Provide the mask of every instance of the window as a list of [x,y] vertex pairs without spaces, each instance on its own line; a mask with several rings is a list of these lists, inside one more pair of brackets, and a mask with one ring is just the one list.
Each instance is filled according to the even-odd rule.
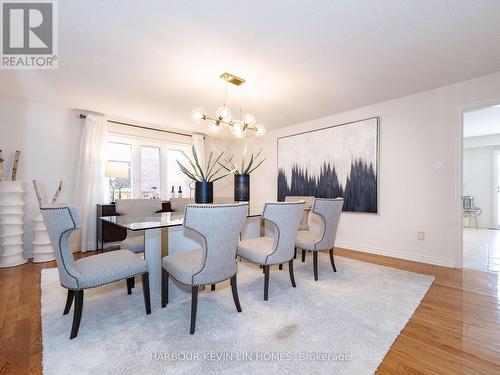
[[113,180],[118,180],[119,184],[118,186],[121,186],[121,198],[132,198],[131,179],[131,172],[132,150],[132,145],[127,143],[113,142],[108,142],[107,150],[107,160],[115,162],[123,162],[128,164],[128,177],[124,178],[119,178],[107,177],[107,186],[110,186],[110,182]]
[[[165,200],[170,199],[173,185],[176,198],[181,187],[183,197],[194,196],[194,190],[190,190],[190,181],[180,170],[176,160],[182,161],[184,158],[180,150],[190,154],[191,144],[168,141],[167,135],[157,140],[151,136],[141,136],[109,132],[107,147],[107,160],[125,162],[129,164],[129,174],[128,178],[123,179],[122,198],[150,198],[155,194]],[[185,139],[190,142],[189,138]]]
[[141,165],[140,190],[142,192],[160,192],[160,150],[158,147],[142,146],[140,148],[140,161]]
[[[186,177],[180,170],[176,160],[180,160],[184,165],[185,163],[184,157],[177,146],[177,148],[169,148],[167,151],[167,171],[171,171],[167,176],[167,182],[169,198],[170,198],[173,188],[176,198],[179,194],[179,188],[182,193],[182,197],[190,197],[192,193],[190,190],[190,184],[191,180]],[[185,152],[190,153],[189,147]]]

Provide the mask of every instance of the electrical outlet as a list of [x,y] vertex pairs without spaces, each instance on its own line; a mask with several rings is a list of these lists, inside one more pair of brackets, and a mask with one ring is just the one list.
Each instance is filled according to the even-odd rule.
[[421,231],[418,231],[417,234],[417,240],[425,240],[425,232]]

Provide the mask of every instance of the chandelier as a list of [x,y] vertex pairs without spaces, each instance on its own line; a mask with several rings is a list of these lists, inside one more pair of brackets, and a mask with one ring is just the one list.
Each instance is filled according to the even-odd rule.
[[191,117],[194,122],[198,124],[204,121],[209,121],[209,130],[213,133],[217,133],[223,125],[228,126],[235,137],[241,139],[245,137],[249,131],[254,133],[257,137],[265,135],[266,129],[262,124],[258,124],[254,115],[250,113],[241,116],[242,110],[240,104],[240,115],[238,119],[233,117],[230,109],[227,105],[227,101],[228,83],[240,86],[244,84],[245,80],[226,72],[219,76],[226,82],[226,95],[224,104],[222,106],[218,107],[213,117],[209,116],[203,109],[199,108],[194,109],[191,114]]

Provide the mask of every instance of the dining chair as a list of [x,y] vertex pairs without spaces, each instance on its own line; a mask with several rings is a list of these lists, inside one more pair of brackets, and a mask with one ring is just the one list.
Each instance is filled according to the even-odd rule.
[[307,230],[309,229],[308,224],[308,216],[310,209],[311,209],[314,202],[315,197],[313,196],[286,196],[285,198],[285,202],[292,202],[303,201],[305,202],[303,215],[302,216],[299,228],[299,230]]
[[293,271],[293,260],[296,236],[304,209],[305,201],[297,202],[286,202],[266,203],[262,217],[266,222],[271,224],[272,232],[272,236],[265,236],[239,241],[238,246],[237,255],[242,258],[264,267],[264,301],[268,300],[269,281],[270,265],[279,265],[288,262],[289,266],[289,273],[292,286],[296,287]]
[[[308,216],[314,202],[315,197],[313,196],[286,196],[285,198],[285,202],[294,202],[303,200],[305,203],[303,215],[300,223],[299,230],[309,230],[308,221]],[[294,254],[294,259],[296,259],[297,254],[297,250],[295,247]],[[280,268],[281,270],[281,266],[280,264]]]
[[[160,199],[116,199],[116,211],[120,216],[143,217],[147,217],[153,215],[153,214],[162,210],[162,204]],[[127,249],[135,253],[140,253],[145,251],[144,236],[144,231],[133,231],[127,230],[127,237],[120,244],[120,248]]]
[[305,231],[299,231],[297,235],[296,248],[302,249],[302,263],[305,259],[306,251],[311,251],[313,254],[314,280],[318,280],[318,251],[329,250],[331,264],[334,272],[337,271],[335,265],[333,251],[337,228],[341,213],[344,201],[342,198],[331,199],[321,198],[316,198],[308,218],[308,222],[309,230]]
[[128,250],[119,250],[86,257],[75,261],[72,252],[69,247],[69,239],[71,232],[81,228],[81,223],[76,209],[64,204],[58,205],[42,206],[40,209],[53,246],[61,285],[68,290],[66,303],[63,314],[68,314],[74,301],[74,313],[70,339],[75,338],[78,333],[83,307],[84,290],[109,284],[118,281],[127,280],[127,288],[130,295],[130,280],[136,276],[141,275],[146,313],[150,315],[151,311],[148,272],[148,265],[141,257]]
[[186,234],[200,243],[201,249],[169,255],[162,259],[162,308],[168,304],[168,289],[169,277],[184,285],[191,286],[192,299],[191,304],[191,313],[190,334],[194,334],[196,321],[198,293],[199,286],[214,284],[230,279],[232,293],[237,312],[242,312],[238,296],[236,275],[237,271],[236,252],[239,235],[245,223],[248,210],[248,204],[223,204],[219,205],[186,205],[183,228]]

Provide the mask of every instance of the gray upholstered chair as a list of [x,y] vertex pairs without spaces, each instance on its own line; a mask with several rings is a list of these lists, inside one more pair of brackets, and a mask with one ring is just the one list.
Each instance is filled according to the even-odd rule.
[[293,272],[293,260],[296,236],[304,209],[304,201],[290,202],[266,203],[262,217],[273,226],[273,237],[260,237],[239,241],[237,255],[249,261],[263,266],[264,270],[264,300],[268,301],[269,278],[270,266],[289,262],[289,272],[292,286],[296,287]]
[[309,230],[305,231],[299,231],[297,236],[296,247],[302,250],[302,262],[305,262],[306,251],[311,251],[313,254],[313,259],[314,277],[317,282],[318,278],[318,251],[329,250],[331,264],[334,271],[336,273],[333,251],[337,228],[344,202],[342,198],[331,199],[321,198],[316,198],[309,216],[308,221]]
[[308,215],[313,205],[314,201],[314,196],[286,196],[285,198],[285,202],[291,202],[304,201],[305,203],[303,215],[300,224],[299,230],[307,230],[309,229],[308,224]]
[[[162,204],[160,199],[116,199],[116,213],[122,216],[145,217],[150,216],[155,213],[162,210]],[[135,253],[140,253],[145,251],[144,238],[144,231],[127,231],[127,236],[125,240],[120,243],[120,248],[127,249]]]
[[[286,196],[285,198],[285,202],[294,202],[303,200],[305,203],[303,215],[300,223],[299,230],[309,230],[308,221],[308,219],[309,213],[313,205],[314,201],[314,196]],[[296,258],[297,254],[297,252],[295,248],[294,255],[294,259]],[[280,264],[280,268],[281,270],[281,266]]]
[[195,202],[195,198],[171,198],[170,201],[170,206],[173,212],[184,212],[185,208],[188,204],[194,204]]
[[53,246],[61,285],[68,290],[67,299],[63,315],[68,313],[72,305],[74,298],[75,304],[70,340],[77,336],[81,318],[83,305],[84,290],[108,284],[116,281],[127,280],[128,295],[131,291],[131,281],[135,276],[142,275],[142,281],[145,307],[147,315],[151,313],[147,263],[137,255],[128,250],[120,250],[91,256],[74,261],[72,252],[69,247],[69,241],[70,233],[81,228],[80,219],[75,209],[66,205],[41,206],[41,212]]
[[168,303],[168,284],[170,276],[180,283],[191,287],[192,293],[191,318],[190,333],[194,334],[196,321],[198,290],[199,286],[221,282],[230,278],[233,297],[238,313],[242,311],[238,298],[236,276],[237,271],[236,252],[239,235],[245,223],[249,204],[228,204],[226,205],[188,205],[185,210],[184,229],[191,236],[200,241],[201,249],[170,255],[163,258],[162,263],[162,308]]

